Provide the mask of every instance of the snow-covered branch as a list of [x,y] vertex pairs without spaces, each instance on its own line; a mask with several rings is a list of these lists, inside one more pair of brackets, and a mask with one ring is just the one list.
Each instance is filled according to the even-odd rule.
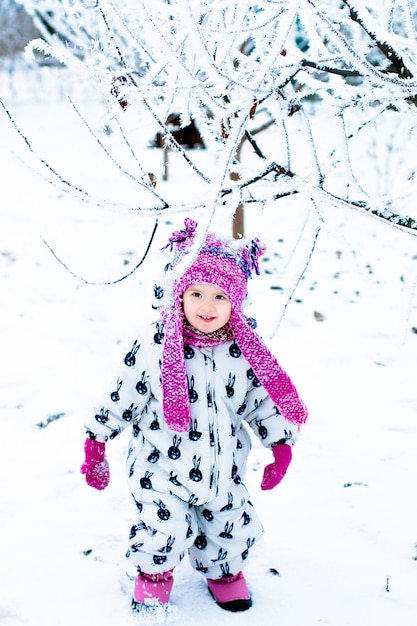
[[[416,169],[412,150],[404,150],[404,139],[414,145],[416,129],[417,47],[413,10],[406,0],[370,2],[319,0],[262,0],[257,3],[214,0],[137,0],[127,3],[120,0],[21,0],[36,22],[45,40],[33,42],[31,47],[73,69],[83,80],[97,85],[107,126],[126,146],[131,161],[122,165],[103,135],[91,127],[79,104],[75,103],[80,119],[90,131],[90,138],[118,171],[138,187],[135,210],[171,213],[198,210],[209,220],[226,206],[231,217],[237,204],[262,206],[267,202],[284,202],[289,195],[300,194],[324,206],[343,205],[345,212],[360,210],[413,233],[417,231],[414,205]],[[175,167],[170,167],[170,179],[190,179],[188,198],[181,200],[162,186],[153,187],[158,175],[149,177],[147,150],[156,134],[162,135],[165,152],[175,155]],[[212,159],[200,160],[199,153],[182,144],[167,120],[175,112],[181,128],[194,123]],[[51,163],[43,162],[55,179],[77,195],[94,198],[88,190],[60,176]],[[388,126],[402,131],[390,134],[393,144],[382,149],[378,138]]]

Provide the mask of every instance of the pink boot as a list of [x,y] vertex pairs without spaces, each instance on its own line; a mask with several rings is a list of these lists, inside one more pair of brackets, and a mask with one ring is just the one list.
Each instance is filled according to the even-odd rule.
[[208,578],[208,586],[212,596],[220,607],[226,610],[234,612],[243,611],[249,609],[252,605],[251,599],[243,573],[240,572],[234,576],[214,580]]
[[169,601],[171,592],[173,585],[173,579],[172,570],[158,574],[149,574],[142,572],[136,577],[132,607],[135,610],[140,610],[140,605],[167,605]]

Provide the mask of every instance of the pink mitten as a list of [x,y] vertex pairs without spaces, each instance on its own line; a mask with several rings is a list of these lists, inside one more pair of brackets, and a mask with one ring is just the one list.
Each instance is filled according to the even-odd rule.
[[261,487],[262,490],[270,490],[279,484],[285,475],[292,458],[292,447],[287,444],[279,444],[271,448],[274,456],[274,462],[265,467]]
[[87,484],[95,489],[102,490],[109,484],[110,476],[110,471],[108,462],[105,456],[105,444],[102,442],[92,440],[87,438],[84,445],[85,456],[85,460],[80,470],[82,474],[85,474]]

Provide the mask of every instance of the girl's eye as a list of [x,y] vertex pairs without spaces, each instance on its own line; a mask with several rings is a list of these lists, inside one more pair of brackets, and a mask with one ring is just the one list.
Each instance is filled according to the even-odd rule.
[[224,300],[225,298],[225,296],[220,294],[216,296],[216,299],[220,300]]
[[193,292],[192,291],[191,296],[195,298],[199,298],[200,297],[200,293],[198,292]]

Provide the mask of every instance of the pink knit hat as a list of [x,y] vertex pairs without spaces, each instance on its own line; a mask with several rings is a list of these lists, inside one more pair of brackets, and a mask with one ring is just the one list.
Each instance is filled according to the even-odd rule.
[[[247,282],[254,272],[260,275],[258,259],[266,250],[257,238],[251,241],[242,239],[236,240],[209,233],[195,259],[182,275],[171,279],[168,295],[159,287],[154,287],[157,298],[168,297],[168,303],[162,303],[162,314],[164,325],[164,342],[162,358],[162,380],[164,419],[172,430],[180,432],[188,429],[190,422],[190,404],[184,352],[184,335],[186,323],[182,308],[182,294],[191,284],[202,283],[216,285],[227,294],[232,304],[231,316],[224,333],[225,338],[234,338],[243,355],[251,366],[256,376],[286,419],[299,426],[307,420],[307,411],[292,382],[264,343],[254,331],[250,322],[245,316],[242,309],[247,293]],[[173,233],[164,249],[169,248],[174,257],[165,268],[166,274],[175,273],[175,269],[190,251],[196,236],[197,223],[187,217],[183,229]]]

